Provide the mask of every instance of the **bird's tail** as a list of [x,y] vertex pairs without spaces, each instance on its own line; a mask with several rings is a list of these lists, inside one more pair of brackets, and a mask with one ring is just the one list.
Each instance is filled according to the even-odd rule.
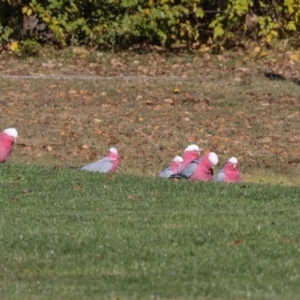
[[79,169],[83,167],[84,166],[74,166],[64,165],[64,168],[73,169]]
[[168,178],[173,179],[187,179],[185,180],[189,179],[185,176],[180,174],[174,174],[172,175]]

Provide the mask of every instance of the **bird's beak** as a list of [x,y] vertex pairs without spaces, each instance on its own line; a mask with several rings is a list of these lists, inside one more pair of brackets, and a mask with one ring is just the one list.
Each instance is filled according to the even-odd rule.
[[233,169],[236,170],[237,166],[236,164],[233,164]]

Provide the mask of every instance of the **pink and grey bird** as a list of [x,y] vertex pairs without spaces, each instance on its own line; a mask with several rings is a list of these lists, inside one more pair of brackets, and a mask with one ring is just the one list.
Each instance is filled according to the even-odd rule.
[[81,168],[83,170],[95,172],[106,173],[113,173],[117,168],[119,164],[120,160],[120,158],[118,152],[116,148],[113,147],[109,149],[109,154],[105,157],[95,162],[89,164]]
[[214,179],[215,182],[240,182],[241,180],[241,175],[239,169],[238,161],[237,158],[233,157],[231,157],[227,162],[224,167],[224,168],[220,170]]
[[184,151],[183,156],[183,161],[179,167],[178,170],[178,174],[175,174],[171,176],[171,178],[188,179],[193,174],[196,169],[197,165],[198,164],[200,160],[199,159],[200,150],[198,146],[194,144],[190,144]]
[[200,151],[199,147],[197,145],[193,144],[191,144],[184,150],[183,157],[183,161],[180,166],[179,170],[180,172],[184,170],[192,161],[199,159]]
[[183,158],[179,156],[175,156],[172,161],[170,166],[166,168],[160,173],[159,177],[164,178],[169,178],[173,175],[178,173],[178,168],[179,168],[181,163],[183,162]]
[[15,143],[18,136],[18,133],[16,129],[14,128],[6,128],[0,135],[0,162],[2,163],[8,160],[12,152],[12,147],[14,143]]
[[217,154],[213,152],[209,152],[201,158],[199,162],[197,164],[195,169],[193,173],[188,179],[192,181],[209,181],[213,179],[213,169],[218,163],[218,158]]

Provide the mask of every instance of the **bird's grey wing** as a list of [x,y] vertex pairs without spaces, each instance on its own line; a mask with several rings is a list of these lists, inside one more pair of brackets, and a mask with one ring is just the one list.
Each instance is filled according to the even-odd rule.
[[169,167],[167,168],[166,168],[160,173],[159,177],[164,178],[168,178],[172,176],[174,174],[171,168]]
[[215,177],[214,180],[216,182],[223,182],[225,178],[225,176],[224,169],[221,169]]
[[109,172],[113,165],[110,159],[106,157],[94,162],[89,164],[81,168],[83,170],[97,172],[105,173]]
[[196,169],[198,164],[201,161],[198,159],[196,160],[194,160],[189,164],[182,170],[179,173],[179,175],[184,177],[187,178],[191,177],[194,173]]

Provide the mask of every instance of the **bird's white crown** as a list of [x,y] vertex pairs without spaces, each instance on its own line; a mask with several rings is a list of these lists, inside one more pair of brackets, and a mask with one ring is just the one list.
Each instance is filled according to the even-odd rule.
[[183,158],[179,156],[175,156],[173,160],[174,161],[180,163],[184,162],[183,161]]
[[198,151],[199,153],[200,150],[198,146],[194,144],[192,144],[188,146],[185,150],[186,151]]
[[18,135],[18,133],[16,129],[14,128],[8,128],[6,129],[2,132],[10,136],[15,139],[17,139]]
[[211,151],[208,157],[209,160],[212,165],[215,166],[218,164],[218,157],[216,153],[212,152]]
[[228,161],[229,163],[234,164],[238,164],[238,161],[236,157],[231,157]]
[[112,147],[109,149],[110,154],[111,153],[119,154],[118,153],[118,152],[116,148]]

